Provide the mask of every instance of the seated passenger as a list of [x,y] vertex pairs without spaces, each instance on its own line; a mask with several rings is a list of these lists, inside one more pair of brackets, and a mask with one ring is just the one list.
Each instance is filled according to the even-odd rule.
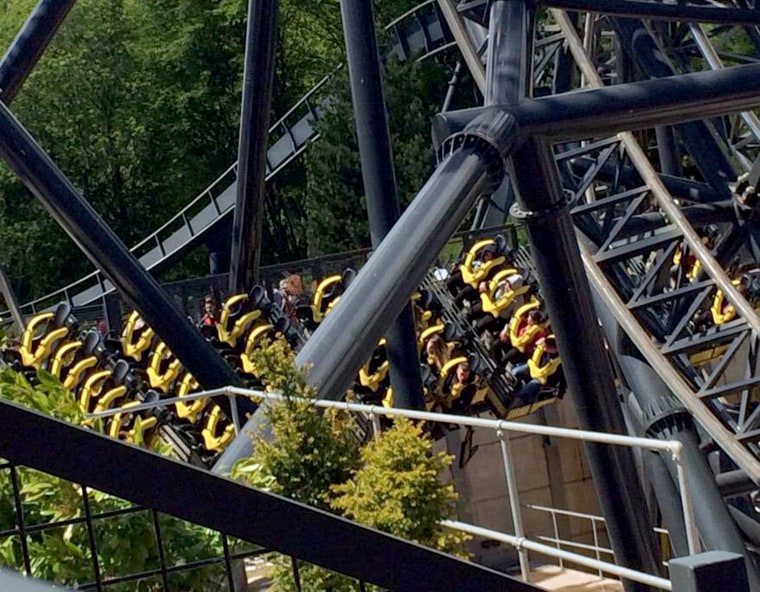
[[204,299],[203,307],[203,315],[199,324],[201,326],[216,326],[218,321],[218,309],[215,298],[208,294]]
[[462,361],[457,366],[455,372],[450,374],[447,378],[443,386],[443,391],[447,398],[449,410],[454,413],[465,413],[468,409],[475,394],[477,387],[475,383],[476,376],[471,370],[470,365],[468,361]]
[[494,355],[504,364],[517,364],[526,362],[531,356],[538,341],[547,336],[548,332],[545,326],[545,320],[542,312],[526,305],[517,310],[514,316],[499,334],[499,342],[494,348]]
[[435,333],[426,343],[425,347],[427,358],[427,362],[435,375],[439,376],[441,371],[446,363],[451,359],[450,351],[441,335]]
[[295,311],[299,306],[306,305],[310,302],[310,296],[307,295],[301,276],[297,274],[289,274],[285,282],[284,287],[285,297]]
[[527,363],[518,365],[513,369],[512,374],[518,381],[524,383],[513,394],[512,408],[533,403],[543,387],[554,387],[562,390],[564,386],[564,374],[561,367],[561,362],[554,334],[538,341],[532,356]]

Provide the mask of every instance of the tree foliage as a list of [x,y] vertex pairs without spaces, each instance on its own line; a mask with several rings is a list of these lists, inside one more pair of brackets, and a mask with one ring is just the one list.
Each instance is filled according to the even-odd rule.
[[[453,458],[443,453],[433,454],[431,439],[420,426],[404,420],[395,420],[393,428],[360,449],[350,418],[328,412],[320,413],[310,401],[314,393],[307,385],[305,372],[295,368],[293,354],[286,345],[278,342],[273,347],[256,349],[253,356],[260,376],[267,389],[283,392],[284,400],[265,407],[270,426],[269,434],[254,435],[254,453],[250,458],[240,460],[233,468],[231,476],[253,486],[277,493],[341,515],[380,530],[444,551],[464,555],[463,544],[469,537],[444,530],[439,521],[455,515],[458,498],[452,484],[439,479]],[[314,565],[299,563],[300,590],[307,592],[354,592],[359,589],[357,581]],[[273,556],[275,590],[288,591],[297,590],[290,558]]]
[[[247,0],[79,0],[12,105],[14,112],[77,188],[125,242],[131,245],[159,226],[233,163],[237,155]],[[284,261],[368,244],[368,234],[346,71],[337,77],[318,145],[303,160],[291,164],[266,190],[263,263]],[[69,283],[90,269],[88,261],[13,174],[0,164],[0,257],[22,301]],[[287,111],[315,84],[344,60],[339,0],[281,0],[272,122]],[[419,188],[432,167],[429,134],[430,119],[445,92],[448,71],[444,65],[431,60],[416,64],[388,64],[386,86],[399,196],[403,207]],[[0,49],[8,47],[35,3],[30,0],[9,0],[0,6]],[[414,6],[410,0],[384,0],[375,4],[376,23],[385,24]],[[202,257],[186,268],[188,273],[205,274]]]
[[382,437],[367,444],[362,450],[362,464],[349,481],[331,487],[338,496],[332,503],[333,507],[348,518],[385,532],[447,552],[464,554],[463,544],[468,538],[463,534],[446,530],[440,524],[441,519],[456,516],[458,498],[452,483],[445,483],[439,480],[454,458],[442,452],[435,454],[432,449],[432,441],[421,425],[402,418],[397,418],[392,428],[383,433]]
[[253,434],[255,442],[253,457],[238,462],[232,474],[253,484],[252,479],[267,483],[271,491],[323,509],[330,508],[331,485],[345,481],[358,464],[359,450],[355,434],[349,430],[345,416],[333,412],[317,413],[309,400],[314,397],[314,390],[306,385],[306,372],[295,368],[293,351],[283,341],[276,341],[269,347],[257,348],[252,355],[260,378],[267,389],[281,392],[285,399],[280,403],[269,404],[265,407],[272,434]]
[[[305,198],[309,252],[311,256],[370,246],[365,198],[348,74],[344,69],[333,80],[330,104],[326,108],[326,115],[319,125],[320,139],[306,154],[307,185]],[[400,62],[393,60],[385,68],[385,93],[398,201],[402,210],[413,198],[431,172],[435,161],[430,139],[430,126],[433,115],[438,111],[438,102],[443,95],[447,77],[447,70],[444,64],[432,62]]]

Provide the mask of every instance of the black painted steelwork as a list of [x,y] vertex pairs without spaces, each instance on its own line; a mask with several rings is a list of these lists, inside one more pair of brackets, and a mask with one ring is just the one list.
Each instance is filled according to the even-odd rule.
[[[573,140],[609,135],[616,132],[650,128],[659,125],[682,123],[732,113],[750,110],[758,104],[760,64],[750,64],[720,70],[701,72],[624,84],[523,101],[509,110],[518,122],[519,140],[537,134],[553,141]],[[475,118],[484,114],[490,108],[475,108],[437,115],[433,123],[433,135],[440,140],[463,129]]]
[[338,303],[298,354],[295,362],[300,366],[313,363],[308,377],[312,383],[321,385],[324,392],[333,397],[342,396],[361,366],[371,353],[385,329],[388,320],[397,316],[479,195],[493,191],[503,177],[502,155],[508,151],[515,131],[515,120],[505,111],[475,122],[446,148],[446,156],[393,228],[356,277]]
[[[735,180],[736,174],[725,153],[713,139],[715,133],[712,123],[705,121],[695,121],[678,126],[677,130],[684,144],[706,181],[725,199],[731,196],[727,183]],[[660,78],[672,76],[674,70],[661,58],[661,51],[647,30],[642,21],[631,19],[612,19],[611,22],[625,48],[650,78]]]
[[266,164],[277,35],[278,0],[249,0],[242,101],[239,138],[237,192],[233,223],[229,289],[232,294],[248,291],[258,279],[265,191]]
[[487,49],[486,70],[486,86],[484,92],[484,106],[498,105],[507,106],[515,105],[529,96],[532,79],[533,30],[532,26],[535,9],[532,4],[521,0],[494,0],[490,6],[489,31],[489,41]]
[[730,5],[724,7],[712,6],[707,6],[701,3],[684,3],[672,4],[642,0],[549,0],[543,3],[548,6],[574,11],[597,13],[613,16],[651,18],[666,21],[690,21],[719,24],[752,25],[760,25],[760,16],[757,10],[749,8],[740,8]]
[[[535,587],[498,572],[354,523],[334,515],[276,495],[251,488],[202,470],[37,413],[8,402],[0,402],[0,433],[13,434],[12,438],[0,438],[0,457],[119,497],[150,508],[298,558],[392,590],[422,591],[451,589],[452,584],[481,592],[538,591]],[[45,434],[45,446],[29,445],[39,441],[39,434]]]
[[[341,10],[361,165],[372,245],[376,249],[400,216],[392,153],[377,45],[371,0],[342,0]],[[424,405],[412,305],[408,303],[385,333],[387,354],[390,365],[389,372],[395,407],[423,409]],[[317,384],[318,393],[322,394],[321,386]]]
[[179,310],[153,277],[148,274],[115,234],[98,215],[88,202],[81,197],[72,184],[15,118],[5,105],[0,104],[0,155],[88,257],[120,291],[128,305],[137,310],[201,384],[208,388],[221,387],[229,384],[242,385],[241,381],[231,368]]
[[[532,139],[520,148],[512,158],[510,174],[516,189],[516,206],[511,213],[524,221],[531,245],[532,258],[542,289],[541,295],[555,332],[569,391],[582,429],[624,434],[625,430],[612,373],[597,322],[588,281],[585,276],[567,203],[559,185],[554,156],[550,146],[540,139]],[[617,563],[653,574],[659,571],[652,531],[646,520],[646,505],[630,450],[587,443],[585,449]],[[628,580],[626,590],[641,590],[646,588]]]
[[15,97],[29,74],[33,69],[74,4],[76,0],[39,0],[33,11],[0,61],[0,99],[8,106]]

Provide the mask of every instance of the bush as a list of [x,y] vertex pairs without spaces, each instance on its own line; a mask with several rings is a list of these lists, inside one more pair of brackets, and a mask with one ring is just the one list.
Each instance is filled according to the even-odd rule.
[[377,529],[445,552],[464,555],[463,543],[469,538],[464,534],[444,529],[439,521],[455,516],[458,498],[452,483],[445,483],[438,479],[454,458],[444,453],[432,453],[432,440],[420,425],[399,417],[391,429],[383,433],[380,438],[367,444],[362,451],[362,465],[346,483],[335,485],[331,488],[338,496],[332,503],[333,507],[348,518]]
[[[360,450],[350,419],[339,413],[321,412],[309,401],[315,394],[306,384],[306,372],[295,368],[293,354],[284,344],[276,343],[254,352],[254,362],[267,390],[280,390],[285,397],[282,402],[268,405],[265,412],[270,423],[271,438],[254,434],[254,452],[251,458],[240,460],[233,468],[231,475],[251,485],[338,513],[363,524],[444,551],[464,556],[463,545],[467,535],[446,531],[438,522],[455,514],[457,497],[452,484],[440,481],[439,476],[452,460],[449,455],[432,453],[432,441],[419,425],[403,420],[396,420],[394,427]],[[299,563],[300,589],[304,592],[352,592],[360,589],[357,581],[314,565]],[[275,565],[273,579],[276,590],[286,591],[297,590],[290,558],[274,554],[270,559]]]
[[[93,522],[97,543],[97,549],[102,579],[143,572],[155,568],[160,562],[151,511],[142,510]],[[94,579],[92,557],[86,524],[79,523],[26,534],[32,564],[33,576],[68,585],[90,582]],[[83,490],[80,486],[51,475],[22,467],[18,472],[24,518],[27,525],[40,525],[82,518],[84,514]],[[0,397],[78,425],[83,424],[84,416],[73,394],[65,389],[53,376],[43,370],[38,373],[38,385],[32,386],[23,375],[9,369],[0,371]],[[162,515],[160,519],[162,541],[167,563],[177,565],[222,555],[223,551],[220,535],[205,528]],[[195,592],[218,590],[225,583],[224,575],[215,566],[172,574],[172,582],[178,589]],[[11,479],[4,470],[0,475],[0,530],[13,530],[16,526],[16,513]],[[131,508],[132,503],[95,490],[87,490],[92,515]],[[19,537],[13,536],[0,540],[0,564],[23,571],[23,556]],[[159,580],[145,579],[109,589],[135,590],[151,592],[163,589]]]

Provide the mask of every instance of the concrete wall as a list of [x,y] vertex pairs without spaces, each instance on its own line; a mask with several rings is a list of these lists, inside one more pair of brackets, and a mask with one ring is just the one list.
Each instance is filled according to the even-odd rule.
[[[535,541],[540,536],[554,536],[551,514],[525,508],[528,503],[600,516],[601,512],[581,443],[573,440],[511,433],[510,446],[514,462],[524,530],[528,537]],[[459,520],[510,534],[515,534],[500,445],[494,432],[478,428],[474,433],[473,444],[479,448],[462,470],[457,466],[461,442],[467,430],[461,428],[448,433],[445,442],[450,453],[457,457],[451,471],[462,501]],[[475,561],[500,569],[517,568],[517,552],[509,545],[477,538],[468,545]],[[579,427],[571,403],[566,400],[521,420],[527,423],[543,423],[570,428]],[[563,538],[590,544],[594,540],[591,521],[572,518],[560,518],[558,525]],[[554,559],[532,554],[531,563],[557,563]],[[603,525],[599,525],[598,538],[603,545],[608,547]]]

